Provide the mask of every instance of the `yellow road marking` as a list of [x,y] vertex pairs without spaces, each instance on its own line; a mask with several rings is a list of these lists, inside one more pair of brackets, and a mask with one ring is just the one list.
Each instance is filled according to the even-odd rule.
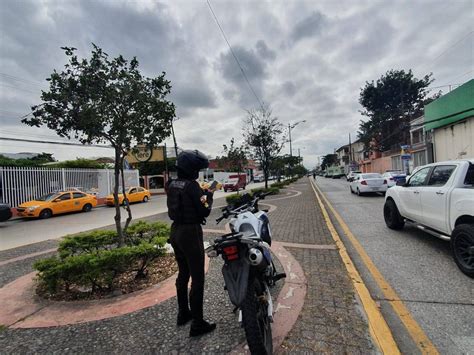
[[[316,184],[311,181],[311,183],[318,199],[318,202],[322,205],[319,195],[321,195],[327,205],[361,258],[363,262],[382,291],[384,295],[406,328],[411,337],[418,347],[422,354],[439,354],[439,352],[418,324],[404,304],[396,292],[385,279],[365,251],[342,218],[337,212]],[[315,189],[319,190],[317,193]]]
[[341,257],[350,277],[354,287],[361,301],[367,315],[370,333],[376,344],[383,354],[401,354],[391,332],[377,305],[371,296],[361,277],[348,254],[346,249],[335,228],[329,217],[329,215],[316,190],[314,185],[311,180],[309,180],[323,214],[323,216],[330,232],[338,248]]

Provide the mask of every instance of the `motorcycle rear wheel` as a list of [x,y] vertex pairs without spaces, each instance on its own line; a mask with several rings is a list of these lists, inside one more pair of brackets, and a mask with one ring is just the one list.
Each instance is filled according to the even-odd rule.
[[251,282],[249,282],[246,296],[241,306],[243,326],[245,331],[247,341],[251,354],[263,354],[267,355],[272,354],[273,350],[272,337],[272,332],[270,320],[268,316],[268,303],[265,298],[265,288],[261,281],[256,279]]

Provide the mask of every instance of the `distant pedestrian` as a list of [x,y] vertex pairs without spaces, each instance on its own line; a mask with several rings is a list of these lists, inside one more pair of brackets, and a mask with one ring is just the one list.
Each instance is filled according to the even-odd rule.
[[316,174],[314,171],[312,175],[313,177],[314,180],[316,178]]
[[[172,180],[167,184],[167,202],[169,218],[173,221],[171,228],[171,244],[174,250],[179,270],[176,284],[178,307],[177,325],[181,326],[192,320],[190,331],[190,336],[198,336],[212,331],[216,328],[216,324],[205,321],[203,315],[203,301],[205,272],[204,265],[205,257],[204,253],[202,225],[211,212],[213,200],[213,190],[204,192],[196,180],[200,170],[208,168],[209,164],[208,158],[202,153],[196,150],[186,150],[179,154],[177,160],[177,167],[178,179]],[[188,285],[190,277],[192,282],[188,298]]]

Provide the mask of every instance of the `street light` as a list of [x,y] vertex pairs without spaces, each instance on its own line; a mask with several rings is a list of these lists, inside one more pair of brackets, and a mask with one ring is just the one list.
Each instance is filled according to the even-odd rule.
[[306,120],[300,120],[302,121],[298,121],[292,124],[290,123],[288,123],[289,140],[290,146],[290,157],[292,157],[292,147],[291,134],[291,130],[297,126],[298,124],[306,122]]

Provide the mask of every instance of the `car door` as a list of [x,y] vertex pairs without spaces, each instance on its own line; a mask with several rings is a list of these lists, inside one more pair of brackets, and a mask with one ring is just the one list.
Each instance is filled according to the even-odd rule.
[[428,176],[431,169],[430,167],[425,167],[413,174],[408,182],[399,192],[403,216],[407,218],[421,223],[422,217],[422,208],[420,194],[421,190],[426,186],[426,181]]
[[129,202],[133,203],[134,202],[138,202],[139,195],[137,191],[137,188],[131,188],[128,193],[128,196]]
[[57,197],[53,202],[53,213],[64,213],[69,212],[73,210],[73,201],[71,197],[71,193],[70,192],[66,192]]
[[441,232],[448,233],[448,220],[447,215],[448,193],[450,184],[450,180],[458,165],[451,165],[438,165],[433,168],[427,181],[427,185],[420,190],[420,195],[423,215],[421,222],[427,226]]
[[73,192],[72,195],[73,203],[73,207],[74,211],[81,211],[84,204],[87,196],[83,193],[79,192]]

